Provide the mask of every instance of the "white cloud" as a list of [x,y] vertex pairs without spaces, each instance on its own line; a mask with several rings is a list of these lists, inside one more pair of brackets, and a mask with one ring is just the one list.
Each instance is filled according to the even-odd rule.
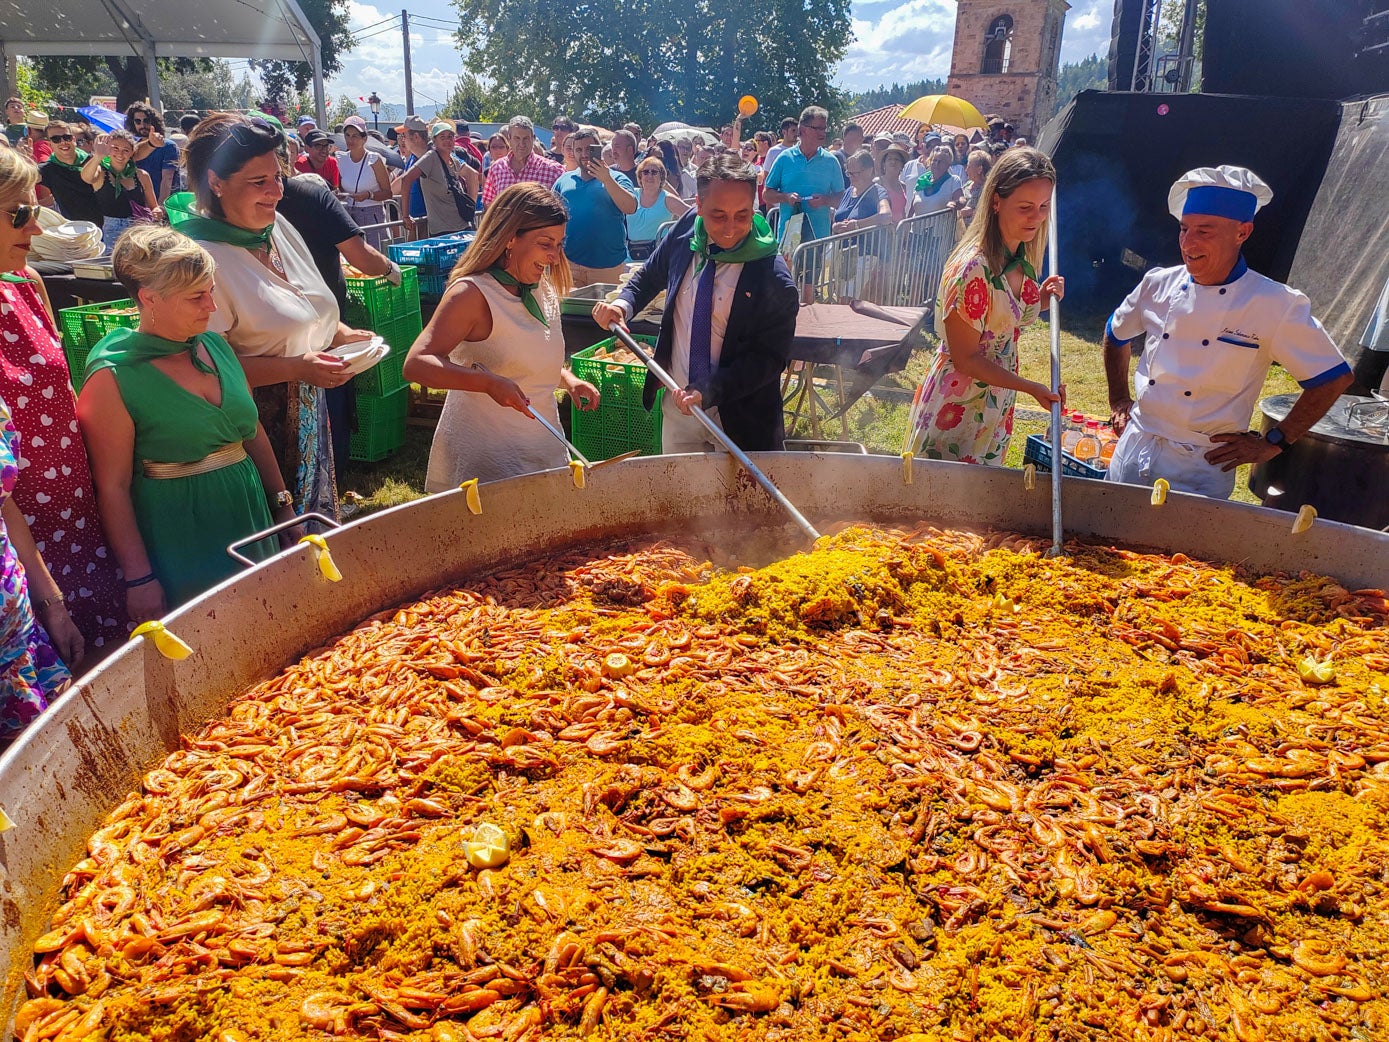
[[[366,38],[342,56],[342,70],[327,82],[329,97],[345,94],[355,99],[368,96],[373,90],[388,104],[403,105],[405,101],[403,44],[399,23],[399,11],[382,9],[360,0],[348,0],[349,27],[365,31]],[[410,35],[412,76],[416,105],[422,108],[435,100],[442,102],[451,93],[463,66],[462,59],[447,30],[412,21]],[[412,15],[419,14],[451,25],[457,22],[456,10],[443,0],[410,4]],[[389,21],[384,25],[375,25],[383,20],[395,20],[394,29]]]

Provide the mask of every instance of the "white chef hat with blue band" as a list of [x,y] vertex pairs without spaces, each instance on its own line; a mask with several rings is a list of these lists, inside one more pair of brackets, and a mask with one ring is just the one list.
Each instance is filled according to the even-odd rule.
[[1169,193],[1169,212],[1177,219],[1192,215],[1209,215],[1245,222],[1251,221],[1256,213],[1273,198],[1272,190],[1262,179],[1246,168],[1224,165],[1214,168],[1205,167],[1190,170],[1174,183]]

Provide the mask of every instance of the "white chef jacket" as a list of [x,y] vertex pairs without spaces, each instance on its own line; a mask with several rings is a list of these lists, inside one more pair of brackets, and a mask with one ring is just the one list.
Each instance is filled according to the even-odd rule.
[[1145,336],[1145,345],[1135,378],[1136,394],[1130,422],[1143,432],[1184,444],[1210,447],[1210,435],[1246,431],[1271,364],[1278,361],[1306,390],[1351,372],[1342,355],[1311,311],[1308,298],[1302,293],[1248,269],[1242,256],[1224,284],[1205,286],[1193,282],[1184,266],[1151,270],[1111,316],[1106,332],[1120,344]]

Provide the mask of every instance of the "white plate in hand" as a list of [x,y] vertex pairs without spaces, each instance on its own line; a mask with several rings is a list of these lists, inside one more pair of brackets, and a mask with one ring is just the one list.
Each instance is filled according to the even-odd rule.
[[338,345],[327,349],[325,353],[345,361],[350,361],[359,356],[378,350],[385,343],[381,336],[374,336],[370,338]]
[[[338,353],[342,348],[336,348],[329,352],[342,359],[346,364],[346,375],[354,376],[371,368],[389,355],[391,350],[390,346],[378,337],[364,350],[345,357]],[[345,347],[353,345],[341,345]]]

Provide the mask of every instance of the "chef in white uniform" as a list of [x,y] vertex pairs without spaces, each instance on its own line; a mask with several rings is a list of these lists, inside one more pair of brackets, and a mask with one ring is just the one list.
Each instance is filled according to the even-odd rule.
[[[1254,214],[1273,197],[1271,189],[1255,173],[1237,166],[1192,169],[1174,184],[1169,195],[1169,210],[1181,223],[1179,242],[1184,265],[1150,271],[1111,316],[1105,330],[1104,355],[1113,425],[1121,435],[1108,470],[1107,480],[1148,485],[1164,477],[1174,489],[1225,499],[1233,492],[1236,466],[1269,460],[1312,428],[1352,381],[1351,370],[1311,310],[1306,295],[1250,270],[1240,252],[1252,232]],[[1263,436],[1247,428],[1272,362],[1279,362],[1304,388],[1286,419]],[[1145,339],[1131,396],[1129,380],[1130,345],[1141,336]]]

